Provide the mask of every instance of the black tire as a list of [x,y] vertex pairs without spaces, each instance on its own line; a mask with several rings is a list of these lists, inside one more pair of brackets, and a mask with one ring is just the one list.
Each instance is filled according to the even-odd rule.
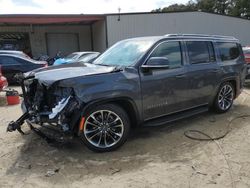
[[[226,82],[222,84],[219,89],[214,101],[214,108],[216,112],[220,113],[224,113],[226,112],[232,107],[234,98],[235,98],[235,89],[233,85],[229,82]],[[223,104],[224,102],[224,106],[223,108]]]
[[[82,132],[80,133],[80,137],[88,148],[93,151],[98,152],[107,152],[115,150],[124,144],[128,137],[130,129],[130,121],[128,116],[126,112],[120,106],[113,104],[103,104],[90,109],[87,113],[85,117],[84,128]],[[95,126],[92,125],[95,124]]]

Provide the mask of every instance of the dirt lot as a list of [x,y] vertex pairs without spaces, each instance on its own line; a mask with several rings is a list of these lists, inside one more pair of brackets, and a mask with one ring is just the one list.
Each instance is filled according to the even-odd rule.
[[21,113],[20,106],[0,107],[0,187],[175,187],[179,187],[183,188],[188,187],[216,187],[220,188],[227,187],[250,187],[250,117],[243,118],[233,121],[231,125],[232,131],[224,138],[216,142],[212,141],[204,142],[189,139],[184,136],[184,131],[192,129],[202,130],[211,136],[218,136],[223,134],[227,129],[228,122],[235,117],[245,114],[250,114],[250,89],[245,89],[241,96],[236,100],[232,110],[225,114],[215,114],[210,112],[174,123],[173,124],[155,128],[144,128],[133,132],[127,143],[117,151],[109,153],[95,153],[90,151],[77,139],[66,145],[62,145],[50,146],[43,140],[32,132],[26,136],[22,136],[18,132],[10,133],[6,133],[6,126],[8,122],[18,117]]

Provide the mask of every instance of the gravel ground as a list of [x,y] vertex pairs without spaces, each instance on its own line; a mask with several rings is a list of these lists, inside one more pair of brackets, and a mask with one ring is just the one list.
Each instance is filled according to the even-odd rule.
[[222,114],[217,114],[209,112],[168,125],[154,128],[144,128],[132,132],[130,137],[126,144],[117,151],[108,153],[96,153],[89,151],[77,138],[68,144],[60,145],[50,145],[32,132],[25,128],[31,134],[24,136],[20,135],[18,132],[6,133],[6,126],[9,121],[14,120],[21,115],[20,105],[12,106],[0,106],[0,187],[94,187],[162,187],[201,188],[216,187],[221,188],[236,187],[245,188],[250,187],[250,117],[241,118],[236,120],[231,123],[231,132],[224,138],[217,141],[198,141],[192,140],[184,136],[184,131],[192,129],[200,130],[214,137],[224,134],[227,130],[229,121],[236,117],[250,113],[250,89],[246,89],[235,102],[233,107],[228,113]]

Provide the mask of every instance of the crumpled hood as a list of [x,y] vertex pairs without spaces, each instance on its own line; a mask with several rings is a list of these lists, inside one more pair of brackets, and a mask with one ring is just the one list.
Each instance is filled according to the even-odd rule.
[[86,64],[79,66],[64,66],[66,67],[61,66],[56,67],[56,66],[51,69],[45,69],[41,71],[37,71],[31,72],[25,74],[25,77],[32,76],[33,76],[41,83],[47,86],[49,86],[55,82],[61,80],[77,77],[91,75],[107,73],[111,72],[115,70],[115,67],[111,67],[99,65],[91,64],[86,63]]

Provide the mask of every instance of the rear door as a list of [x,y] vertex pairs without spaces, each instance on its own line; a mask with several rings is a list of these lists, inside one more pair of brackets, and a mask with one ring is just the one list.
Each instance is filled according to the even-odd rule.
[[187,100],[186,92],[187,90],[186,68],[183,62],[183,55],[181,46],[181,42],[177,41],[164,41],[157,46],[152,52],[148,59],[151,57],[166,57],[169,61],[169,69],[150,69],[146,72],[140,71],[143,105],[144,119],[146,120],[176,112],[181,110],[185,107]]
[[210,41],[186,41],[186,50],[189,63],[188,70],[188,81],[189,93],[188,97],[190,98],[189,103],[189,107],[194,107],[202,105],[209,103],[214,92],[217,86],[220,73],[221,70],[219,65],[216,62],[216,57],[213,43]]

